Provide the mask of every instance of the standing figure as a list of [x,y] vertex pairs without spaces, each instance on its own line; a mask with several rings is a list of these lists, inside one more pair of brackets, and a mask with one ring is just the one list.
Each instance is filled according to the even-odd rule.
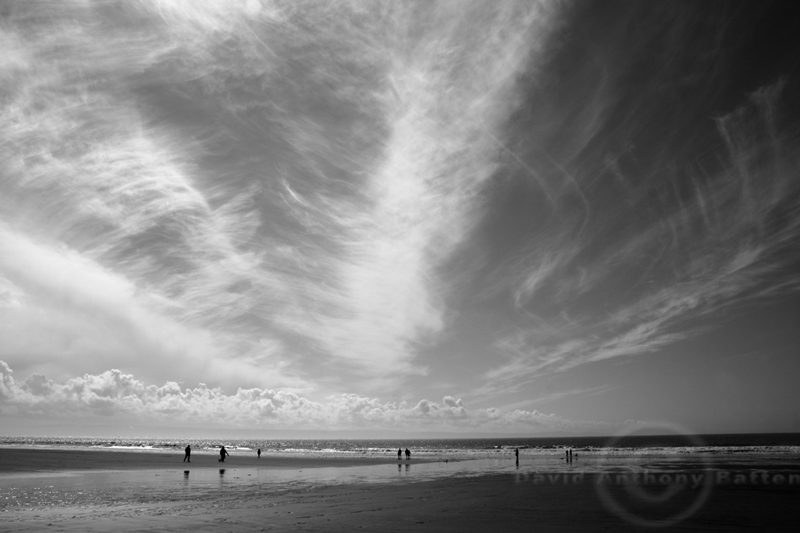
[[411,455],[411,453],[407,447],[405,450],[406,461],[407,460],[409,460]]
[[402,450],[398,448],[397,455],[398,460],[401,460],[402,454]]
[[257,451],[257,455],[259,459],[261,454],[261,449],[259,448]]
[[229,455],[229,454],[223,445],[222,447],[221,445],[220,452],[220,457],[219,462],[223,462],[225,461],[225,457]]
[[517,448],[515,448],[515,453],[516,463],[518,466],[519,462],[519,449]]
[[183,460],[185,462],[191,462],[190,459],[191,453],[191,449],[190,445],[187,445],[186,449],[185,447],[185,456]]

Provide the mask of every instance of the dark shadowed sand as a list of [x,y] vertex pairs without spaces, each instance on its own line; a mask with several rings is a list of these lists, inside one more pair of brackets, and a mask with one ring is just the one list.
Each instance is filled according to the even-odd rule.
[[[304,456],[288,454],[273,455],[263,454],[261,458],[256,457],[255,452],[241,453],[233,452],[226,460],[224,464],[218,461],[220,455],[208,453],[192,453],[190,464],[182,463],[184,452],[124,451],[109,449],[93,451],[66,449],[54,449],[0,448],[0,473],[47,471],[91,470],[148,470],[173,469],[182,465],[194,468],[217,468],[223,466],[257,468],[286,468],[341,467],[380,464],[397,464],[396,456],[376,457],[344,456]],[[415,459],[415,463],[423,462]]]
[[[586,473],[577,467],[537,474],[536,459],[525,458],[521,470],[467,477],[447,473],[451,464],[398,463],[395,458],[269,456],[256,457],[233,456],[221,464],[214,455],[193,455],[191,465],[181,462],[182,454],[95,451],[2,449],[0,463],[0,531],[60,531],[75,532],[134,531],[459,531],[642,531],[653,525],[668,525],[660,531],[795,531],[800,517],[800,483],[789,483],[790,475],[798,473],[795,461],[751,458],[748,463],[715,464],[706,484],[672,490],[667,486],[630,487],[596,472]],[[704,472],[674,466],[667,476]],[[684,520],[673,520],[690,509]]]

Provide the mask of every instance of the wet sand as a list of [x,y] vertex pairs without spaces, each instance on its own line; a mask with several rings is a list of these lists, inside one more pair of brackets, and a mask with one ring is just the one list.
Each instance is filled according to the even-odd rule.
[[[394,464],[398,462],[395,454],[384,457],[374,457],[322,455],[314,456],[283,453],[279,454],[263,454],[259,459],[254,451],[244,452],[232,452],[223,464],[218,461],[219,455],[206,452],[192,452],[191,463],[183,463],[184,451],[126,451],[111,449],[85,450],[61,449],[34,449],[9,447],[0,449],[0,474],[18,472],[113,470],[146,470],[173,469],[181,464],[195,468],[218,468],[222,466],[257,468],[298,468],[341,467],[377,464]],[[414,459],[413,462],[419,463],[426,460]]]
[[[401,531],[639,531],[646,529],[637,518],[664,525],[700,500],[700,505],[684,519],[660,529],[664,531],[794,531],[800,517],[800,484],[777,483],[777,475],[789,475],[784,458],[731,466],[728,474],[751,474],[746,483],[734,484],[724,477],[725,468],[717,464],[717,480],[707,490],[685,488],[664,499],[665,487],[647,487],[650,503],[634,498],[628,487],[615,485],[612,478],[607,478],[605,497],[598,490],[601,474],[591,473],[578,477],[580,469],[537,475],[525,459],[523,472],[437,479],[417,482],[413,476],[398,478],[396,482],[323,484],[293,482],[291,471],[368,465],[377,472],[389,470],[414,474],[415,464],[396,468],[397,458],[273,457],[227,459],[224,473],[217,473],[222,466],[213,455],[197,455],[183,483],[182,454],[57,451],[27,450],[2,450],[0,486],[28,485],[28,490],[51,491],[49,503],[8,504],[0,500],[0,531],[58,531],[75,532],[130,531]],[[40,470],[58,458],[62,461],[56,470],[48,473]],[[257,483],[248,479],[269,480],[284,472],[280,481]],[[81,472],[79,467],[89,463],[94,469]],[[172,480],[170,485],[157,484],[164,478]],[[610,496],[618,508],[604,499]]]

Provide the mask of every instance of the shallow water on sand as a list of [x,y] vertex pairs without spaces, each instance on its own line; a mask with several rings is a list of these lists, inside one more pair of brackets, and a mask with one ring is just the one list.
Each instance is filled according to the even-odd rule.
[[[172,470],[142,470],[7,474],[0,476],[0,511],[68,506],[113,505],[135,503],[262,497],[312,489],[321,486],[378,483],[406,483],[507,473],[518,478],[538,473],[591,474],[611,472],[706,470],[718,467],[737,468],[764,464],[765,458],[719,457],[700,455],[678,457],[598,455],[584,455],[569,464],[561,455],[525,457],[518,464],[508,458],[419,463],[403,460],[396,464],[342,467],[273,468],[262,469],[242,467],[210,468],[176,468]],[[800,468],[796,458],[770,456],[771,463],[782,468]]]
[[523,456],[518,464],[510,457],[421,463],[403,460],[393,464],[339,467],[273,468],[253,468],[234,466],[224,468],[186,467],[164,470],[76,471],[0,475],[0,513],[14,510],[68,507],[83,507],[191,501],[207,502],[261,498],[296,492],[303,492],[320,486],[394,483],[409,483],[442,479],[507,474],[517,482],[527,480],[536,474],[594,474],[649,471],[666,472],[711,470],[719,468],[770,468],[800,472],[800,460],[794,455],[746,456],[718,456],[702,454],[681,456],[596,454],[582,454],[570,463],[561,454],[543,456]]

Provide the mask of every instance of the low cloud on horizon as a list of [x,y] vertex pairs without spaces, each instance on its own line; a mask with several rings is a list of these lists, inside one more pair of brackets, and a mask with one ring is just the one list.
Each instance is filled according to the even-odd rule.
[[14,432],[15,421],[25,420],[27,428],[31,423],[71,419],[77,423],[114,426],[138,425],[163,426],[162,432],[195,427],[220,428],[268,432],[275,429],[312,430],[321,434],[330,431],[362,430],[379,437],[382,432],[451,433],[457,434],[468,431],[501,435],[596,434],[610,431],[611,425],[569,420],[550,414],[524,410],[468,409],[460,399],[447,395],[439,402],[424,399],[414,402],[382,402],[378,399],[351,394],[332,396],[323,402],[315,402],[291,392],[255,388],[238,390],[233,394],[225,394],[220,388],[209,388],[204,383],[190,389],[170,381],[161,386],[145,383],[128,374],[115,370],[70,379],[65,382],[56,382],[40,374],[33,374],[21,380],[14,379],[12,368],[0,360],[0,411],[7,423],[6,431]]

